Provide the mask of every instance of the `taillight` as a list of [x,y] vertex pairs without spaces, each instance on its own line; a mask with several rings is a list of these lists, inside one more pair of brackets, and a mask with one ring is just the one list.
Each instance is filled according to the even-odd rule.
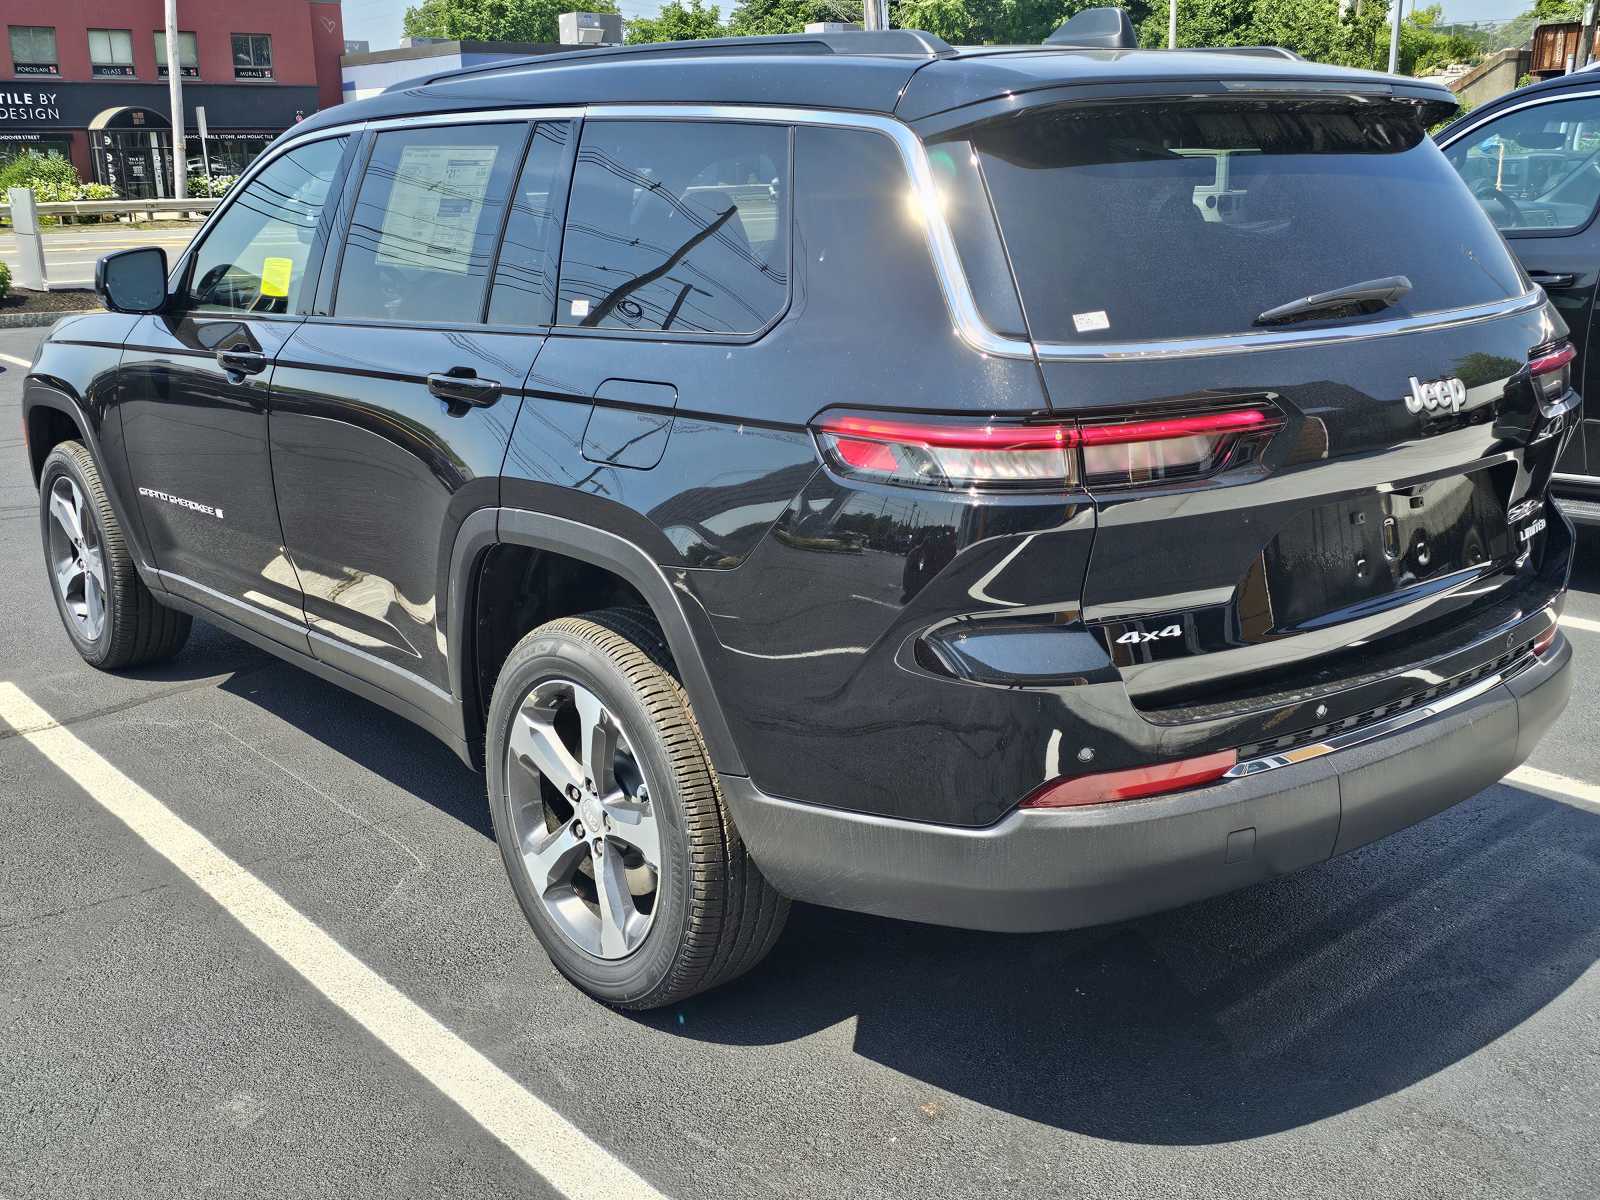
[[1149,797],[1180,791],[1210,783],[1222,777],[1237,764],[1238,754],[1231,750],[1194,758],[1130,769],[1055,780],[1042,785],[1021,802],[1021,808],[1042,809],[1084,806]]
[[833,467],[846,474],[893,483],[939,488],[984,487],[1033,487],[1075,484],[1074,428],[1062,424],[1038,425],[911,422],[856,415],[826,417],[819,425],[818,438]]
[[1558,401],[1571,389],[1571,365],[1576,356],[1575,347],[1568,341],[1541,351],[1537,351],[1530,357],[1529,368],[1539,397],[1548,404]]
[[1532,653],[1536,656],[1541,657],[1553,646],[1559,633],[1558,625],[1552,625],[1549,629],[1534,640],[1531,646]]
[[1131,484],[1205,475],[1226,465],[1239,441],[1269,435],[1283,424],[1275,412],[1251,408],[1140,420],[1096,419],[1082,423],[1027,424],[909,421],[858,414],[824,416],[818,426],[818,440],[831,467],[844,474],[890,483],[943,488],[1032,488],[1090,483]]

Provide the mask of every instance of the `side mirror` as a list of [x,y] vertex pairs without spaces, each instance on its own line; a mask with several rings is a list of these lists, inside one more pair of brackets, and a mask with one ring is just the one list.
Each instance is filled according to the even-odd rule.
[[167,306],[167,262],[164,250],[157,247],[141,247],[112,253],[100,258],[96,265],[94,289],[106,308],[114,312],[134,314],[148,314],[160,312]]

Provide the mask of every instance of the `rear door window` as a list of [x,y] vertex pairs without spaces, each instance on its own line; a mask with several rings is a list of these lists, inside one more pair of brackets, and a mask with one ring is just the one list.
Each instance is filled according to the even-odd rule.
[[528,135],[527,125],[519,123],[432,127],[379,133],[360,187],[340,268],[333,312],[336,317],[428,323],[481,321],[496,240]]
[[786,127],[740,122],[593,120],[585,123],[575,169],[562,248],[556,323],[572,327],[719,334],[751,333],[762,329],[782,311],[787,299],[789,267],[789,132]]
[[1600,96],[1587,96],[1520,109],[1493,119],[1455,142],[1444,152],[1498,228],[1505,232],[1568,232],[1589,224],[1600,198]]
[[514,195],[497,263],[489,314],[490,324],[548,325],[554,297],[553,235],[560,229],[560,214],[556,207],[564,197],[562,171],[573,130],[569,121],[540,122],[528,149]]
[[[1495,229],[1424,131],[1415,112],[1399,104],[1224,100],[1046,107],[959,135],[974,144],[1005,236],[1032,334],[1041,341],[1081,344],[1218,336],[1252,331],[1263,311],[1312,295],[1386,277],[1405,276],[1413,286],[1395,305],[1360,320],[1412,315],[1507,299],[1525,290],[1519,270]],[[1327,316],[1304,325],[1350,323]]]

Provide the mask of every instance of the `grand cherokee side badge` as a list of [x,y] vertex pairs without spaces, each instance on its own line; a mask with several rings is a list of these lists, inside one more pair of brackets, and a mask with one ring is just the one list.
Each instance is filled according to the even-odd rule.
[[140,496],[190,510],[220,520],[224,519],[223,509],[204,504],[146,487],[140,486],[138,492]]
[[1459,378],[1451,377],[1422,383],[1415,377],[1410,377],[1411,390],[1404,399],[1407,409],[1414,414],[1448,411],[1454,413],[1460,412],[1466,400],[1467,388]]

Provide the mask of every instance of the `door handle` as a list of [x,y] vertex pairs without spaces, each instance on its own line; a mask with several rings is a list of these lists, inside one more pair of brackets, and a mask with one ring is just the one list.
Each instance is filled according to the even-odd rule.
[[427,374],[426,379],[429,390],[434,396],[453,406],[466,406],[483,407],[495,404],[502,392],[502,385],[496,381],[477,377],[473,368],[457,367],[446,372]]
[[231,374],[242,376],[259,374],[267,368],[267,359],[262,353],[241,348],[217,350],[215,357],[218,363]]
[[1563,289],[1572,287],[1577,281],[1577,273],[1534,270],[1529,272],[1530,278],[1546,290],[1553,289]]

